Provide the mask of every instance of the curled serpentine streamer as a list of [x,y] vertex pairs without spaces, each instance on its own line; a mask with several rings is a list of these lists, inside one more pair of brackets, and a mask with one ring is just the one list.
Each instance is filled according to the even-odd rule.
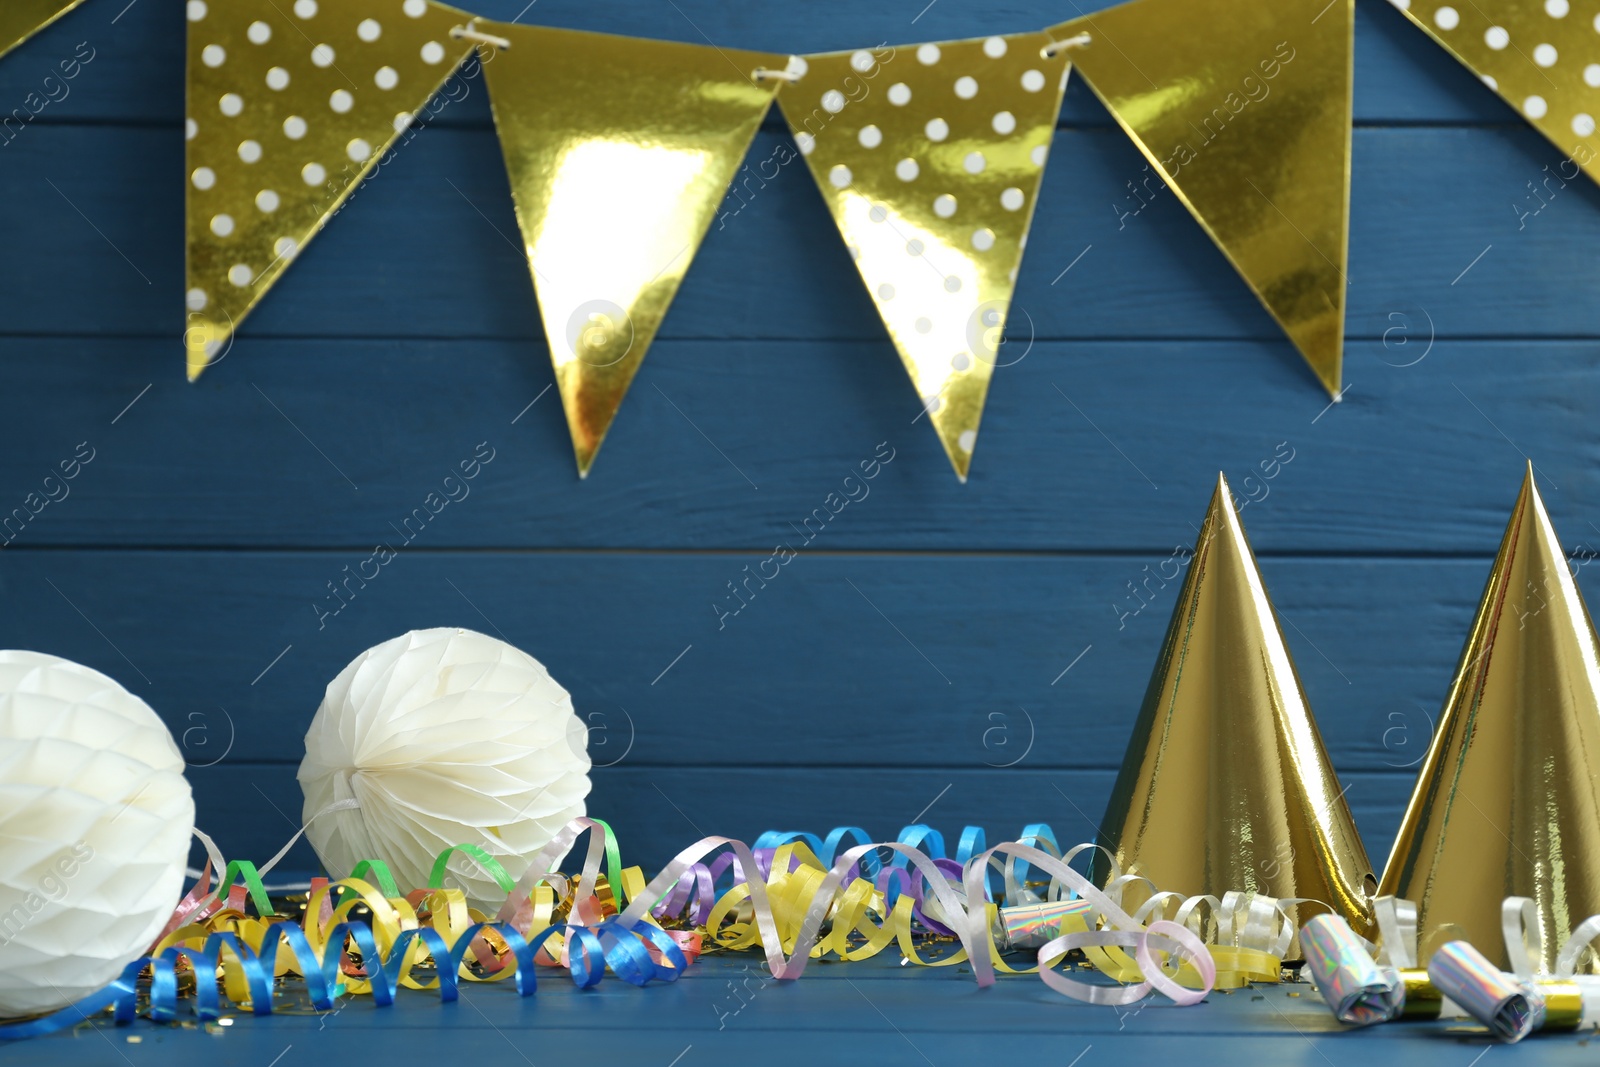
[[[687,847],[647,884],[639,868],[623,868],[611,827],[596,818],[569,822],[514,881],[492,855],[470,844],[440,854],[426,887],[403,894],[383,862],[364,861],[344,879],[314,881],[301,918],[276,915],[261,878],[273,864],[227,863],[214,890],[209,881],[221,855],[203,838],[212,857],[151,950],[105,990],[49,1016],[0,1027],[0,1039],[26,1038],[67,1028],[109,1010],[120,1025],[142,1013],[157,1021],[173,1021],[187,993],[201,1022],[220,1017],[222,993],[240,1011],[271,1014],[277,979],[298,975],[313,1009],[327,1012],[343,994],[370,994],[379,1006],[393,1003],[400,987],[437,991],[442,1001],[457,999],[460,983],[512,979],[519,996],[536,992],[536,966],[565,968],[579,987],[595,986],[607,972],[633,985],[676,980],[704,948],[761,950],[775,979],[798,979],[812,958],[865,959],[895,943],[908,960],[929,967],[969,962],[979,986],[993,985],[997,973],[1036,973],[1052,990],[1088,1003],[1122,1006],[1159,991],[1179,1006],[1197,1003],[1213,989],[1278,978],[1279,962],[1296,934],[1285,902],[1248,894],[1185,898],[1115,868],[1102,888],[1069,865],[1089,844],[1062,853],[1048,825],[1028,825],[1019,840],[987,847],[982,828],[966,827],[951,858],[938,830],[910,825],[892,842],[876,842],[860,827],[839,828],[823,838],[803,833],[763,833],[753,848],[728,837],[707,837]],[[456,854],[476,863],[508,896],[493,918],[471,907],[460,889],[444,886],[447,865]],[[1008,929],[1049,938],[1037,951],[1035,967],[1007,963]],[[1084,981],[1055,966],[1077,949],[1102,980]],[[571,878],[557,870],[584,833],[590,835],[580,874]],[[1131,913],[1122,907],[1123,891],[1136,884],[1148,888],[1150,897]],[[1020,909],[1017,922],[1002,922],[1001,908]]]

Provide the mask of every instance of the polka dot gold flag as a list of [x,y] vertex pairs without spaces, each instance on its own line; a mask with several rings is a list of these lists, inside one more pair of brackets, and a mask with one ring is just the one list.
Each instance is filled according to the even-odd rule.
[[1578,166],[1600,181],[1600,139],[1596,138],[1597,117],[1600,113],[1600,3],[1588,0],[1394,0],[1397,7],[1494,90]]
[[0,56],[4,55],[34,34],[80,4],[83,0],[0,0]]
[[475,45],[451,38],[451,29],[468,21],[462,13],[427,0],[188,0],[187,191],[187,328],[185,332],[189,379],[194,380],[223,350],[233,331],[368,173]]
[[966,480],[1019,266],[1070,67],[1047,33],[1035,33],[807,56],[805,74],[780,93],[779,104],[958,476]]
[[790,57],[550,28],[481,22],[480,30],[509,40],[511,48],[484,68],[534,286],[581,477],[588,472],[636,373],[775,94]]
[[1350,159],[1353,0],[1138,0],[1056,27],[1058,36],[1074,35],[1080,43],[1069,53],[1079,72],[1255,292],[1335,399],[1340,396],[1346,286]]

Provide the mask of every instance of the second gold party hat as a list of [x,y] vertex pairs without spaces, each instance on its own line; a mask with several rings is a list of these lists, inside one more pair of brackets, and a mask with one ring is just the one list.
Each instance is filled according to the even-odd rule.
[[[1220,477],[1101,828],[1102,842],[1127,872],[1146,876],[1160,888],[1189,895],[1249,891],[1279,898],[1305,898],[1326,904],[1362,933],[1371,930],[1370,892],[1377,886],[1351,815],[1319,735],[1225,478]],[[1298,910],[1299,922],[1325,909],[1307,903]]]
[[1542,949],[1532,955],[1535,969],[1551,972],[1563,942],[1575,926],[1600,909],[1600,642],[1536,487],[1530,464],[1383,878],[1383,892],[1417,901],[1419,942],[1424,955],[1439,942],[1436,933],[1465,937],[1500,966],[1508,966],[1501,926],[1501,902],[1509,895],[1533,899]]

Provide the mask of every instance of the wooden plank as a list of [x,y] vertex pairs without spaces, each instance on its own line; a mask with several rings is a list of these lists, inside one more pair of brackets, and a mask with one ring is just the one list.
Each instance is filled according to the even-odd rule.
[[[1232,479],[1261,552],[1493,553],[1514,500],[1525,450],[1538,461],[1557,527],[1575,551],[1600,539],[1583,507],[1600,489],[1600,445],[1591,413],[1600,399],[1600,360],[1592,344],[1440,341],[1430,352],[1425,332],[1350,347],[1347,400],[1331,408],[1287,343],[1043,343],[996,374],[971,483],[955,480],[887,343],[659,342],[625,403],[594,475],[579,483],[545,358],[519,342],[243,342],[195,387],[183,382],[169,341],[0,340],[10,392],[11,443],[0,454],[0,516],[12,516],[11,548],[76,545],[335,546],[370,549],[485,440],[497,455],[461,505],[428,530],[425,547],[764,549],[785,540],[834,493],[870,493],[813,538],[816,549],[1142,551],[1148,556],[1101,591],[1107,599],[1141,568],[1190,543],[1219,469]],[[82,441],[96,453],[64,499],[19,528],[14,514]],[[884,444],[894,459],[870,485],[846,490],[844,480]]]
[[[1563,186],[1560,155],[1529,128],[1362,129],[1355,132],[1349,332],[1353,338],[1390,337],[1402,314],[1446,337],[1600,337],[1600,263],[1590,252],[1600,240],[1600,191],[1584,178]],[[393,155],[303,256],[243,328],[243,336],[521,338],[542,353],[544,344],[496,140],[490,131],[432,129]],[[0,179],[0,224],[8,232],[7,255],[0,258],[0,290],[8,294],[2,333],[177,337],[182,329],[181,145],[160,129],[57,126],[30,130],[7,147]],[[1064,131],[1056,145],[1011,316],[1014,337],[1280,339],[1269,316],[1180,204],[1153,179],[1131,143],[1115,130]],[[771,131],[761,134],[663,328],[663,338],[781,338],[881,340],[884,331],[804,168],[766,166],[787,136]],[[55,264],[72,263],[72,285],[64,290]]]
[[[596,732],[596,759],[621,765],[833,766],[967,769],[1118,767],[1177,589],[1154,582],[1145,611],[1128,615],[1126,582],[1159,572],[1162,556],[1136,556],[799,554],[734,616],[712,610],[759,555],[436,552],[402,548],[363,589],[353,579],[342,610],[326,585],[358,570],[366,552],[4,552],[0,575],[11,608],[0,620],[0,647],[36,648],[86,663],[117,677],[161,712],[199,765],[224,758],[299,762],[302,735],[328,681],[362,649],[412,628],[454,624],[501,636],[547,662]],[[1489,559],[1371,559],[1273,558],[1263,568],[1330,751],[1340,770],[1396,774],[1416,765],[1475,608]]]
[[[993,1054],[997,1033],[982,1026],[984,1001],[975,1002],[969,1013],[978,1032],[936,1036],[919,1031],[925,1017],[916,1004],[898,1000],[876,1007],[842,984],[833,996],[805,999],[806,1019],[790,1029],[755,1027],[737,1034],[707,1033],[698,1044],[688,1038],[680,1048],[670,1048],[667,1035],[646,1031],[610,1031],[608,1014],[594,1012],[591,1030],[544,1035],[531,1015],[518,1037],[536,1052],[559,1056],[595,1056],[607,1062],[669,1062],[675,1054],[707,1051],[730,1062],[753,1059],[779,1067],[814,1063],[821,1040],[815,1020],[847,1014],[862,1021],[848,1027],[830,1022],[825,1037],[830,1047],[847,1047],[851,1055],[876,1062],[921,1063],[919,1048],[927,1048],[933,1063],[968,1062]],[[1099,1046],[1075,1028],[1076,1013],[1051,1032],[1005,1036],[1006,1052],[1034,1059],[1060,1056],[1065,1046],[1072,1055],[1092,1047],[1144,1063],[1180,1060],[1205,1067],[1223,1067],[1245,1060],[1313,1064],[1359,1040],[1363,1052],[1381,1059],[1391,1055],[1423,1067],[1447,1067],[1460,1063],[1460,1053],[1487,1046],[1482,1033],[1465,1028],[1424,1027],[1395,1027],[1353,1039],[1343,1032],[1304,1037],[1288,1028],[1197,1043],[1191,1034],[1117,1033],[1103,1038]],[[310,1045],[329,1056],[417,1056],[417,1038],[403,1031],[333,1036]],[[1585,1039],[1569,1034],[1540,1039],[1537,1062],[1521,1047],[1513,1053],[1529,1061],[1559,1065],[1591,1063]],[[278,1021],[248,1023],[270,1037],[231,1040],[256,1058],[282,1050],[293,1035],[309,1027],[284,1030]],[[182,1048],[188,1059],[164,1062],[201,1063],[215,1051],[210,1040],[174,1035],[170,1048]],[[517,1048],[510,1037],[483,1032],[476,1038],[509,1055]],[[1041,999],[1033,1008],[1042,1014],[1072,1010]],[[1115,1020],[1115,1013],[1100,1008],[1098,1016]],[[64,1062],[28,1059],[18,1063]],[[455,1051],[440,1045],[439,1055]]]
[[[741,747],[748,761],[769,766],[703,767],[635,764],[640,752],[615,767],[597,768],[587,810],[614,826],[626,865],[639,864],[652,875],[683,849],[711,834],[749,842],[767,830],[804,831],[825,835],[836,826],[860,826],[878,839],[890,840],[916,820],[940,830],[952,855],[964,826],[982,826],[989,846],[1018,838],[1029,823],[1048,822],[1064,848],[1095,838],[1115,775],[1114,770],[1033,769],[1033,761],[1005,770],[976,766],[930,768],[810,766],[779,756],[771,746],[735,737],[727,747]],[[196,793],[197,825],[215,838],[228,857],[263,860],[277,852],[300,825],[302,799],[293,764],[231,763],[188,771]],[[1348,772],[1341,778],[1375,872],[1381,870],[1413,784],[1411,771]],[[284,862],[284,872],[313,872],[321,868],[309,846],[298,842]],[[727,735],[727,728],[703,722],[680,722],[680,730],[705,738]],[[908,729],[873,716],[877,731],[898,740]],[[834,764],[861,758],[857,752],[838,744]],[[197,847],[192,862],[205,861]]]
[[[651,1064],[759,1062],[781,1066],[815,1063],[823,1043],[863,1062],[948,1064],[993,1057],[997,1035],[1004,1035],[1005,1052],[1036,1060],[1104,1059],[1225,1065],[1241,1062],[1338,1063],[1353,1055],[1431,1066],[1448,1067],[1489,1046],[1480,1027],[1399,1023],[1362,1030],[1341,1029],[1308,985],[1267,986],[1211,996],[1201,1005],[1177,1009],[1159,997],[1121,1010],[1076,1003],[1049,990],[1034,976],[1008,977],[983,990],[951,969],[898,968],[888,975],[876,961],[812,965],[798,982],[770,982],[761,966],[743,953],[731,958],[702,958],[681,981],[634,988],[610,978],[594,989],[579,992],[559,970],[544,973],[535,996],[519,999],[506,982],[467,987],[460,1002],[442,1005],[433,992],[402,990],[394,1007],[373,1008],[368,997],[350,997],[336,1014],[232,1018],[232,1026],[212,1035],[149,1024],[56,1036],[8,1048],[7,1061],[32,1067],[62,1063],[127,1065],[213,1063],[219,1052],[237,1062],[268,1064],[274,1056],[308,1053],[331,1059],[391,1058],[401,1062],[469,1047],[512,1060],[583,1059]],[[1571,1065],[1593,1061],[1588,1037],[1541,1033],[1533,1043],[1499,1049],[1507,1060]],[[841,972],[842,981],[817,978],[825,969]]]
[[[611,0],[600,6],[577,0],[546,0],[525,12],[526,0],[484,0],[467,6],[481,15],[525,22],[705,43],[707,39],[723,47],[806,52],[1036,30],[1071,16],[1112,6],[1113,0],[1088,0],[1065,10],[1039,0],[985,5],[934,5],[918,17],[912,5],[861,6],[842,0],[818,0],[805,6],[764,4],[733,10],[715,0],[684,0],[675,7],[641,0]],[[0,100],[19,107],[86,40],[96,57],[69,85],[69,94],[40,113],[39,122],[108,121],[162,124],[176,131],[181,119],[185,24],[182,5],[96,0],[42,33],[0,64]],[[1510,112],[1463,70],[1381,0],[1363,0],[1357,5],[1355,114],[1361,122],[1467,121],[1514,122]],[[1069,120],[1105,122],[1105,116],[1079,87],[1064,109]],[[480,92],[440,116],[447,122],[484,122]],[[1320,5],[1306,3],[1308,20]]]

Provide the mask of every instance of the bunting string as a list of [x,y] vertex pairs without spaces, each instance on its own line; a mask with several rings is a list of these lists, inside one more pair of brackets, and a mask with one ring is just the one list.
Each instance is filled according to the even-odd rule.
[[[1354,1],[1261,4],[1256,0],[1135,0],[1040,31],[792,56],[497,22],[430,0],[188,1],[186,362],[191,380],[225,356],[236,330],[309,243],[419,119],[454,72],[485,76],[547,343],[580,475],[586,477],[724,196],[738,196],[742,161],[771,104],[776,100],[956,475],[967,478],[992,372],[1006,364],[1002,341],[1065,85],[1074,67],[1276,320],[1334,400],[1340,399],[1347,274]],[[1395,0],[1396,6],[1570,156],[1552,182],[1600,172],[1593,91],[1600,85],[1600,51],[1589,18],[1564,1],[1493,0],[1462,6],[1440,0]],[[0,14],[0,55],[82,0],[9,0]],[[779,167],[797,155],[785,144],[772,157]]]
[[[1098,94],[1280,322],[1327,388],[1337,397],[1343,334],[1352,0],[1340,0],[1314,19],[1290,7],[1243,0],[1142,0],[1055,29],[793,57],[486,20],[429,0],[345,0],[338,7],[243,0],[233,5],[189,4],[188,368],[193,379],[226,354],[233,332],[401,135],[448,75],[471,57],[487,83],[525,251],[580,476],[586,478],[660,326],[771,105],[775,100],[958,478],[968,478],[992,373],[1006,363],[1003,346],[1012,298],[1074,57]],[[1174,82],[1201,89],[1171,94]]]

